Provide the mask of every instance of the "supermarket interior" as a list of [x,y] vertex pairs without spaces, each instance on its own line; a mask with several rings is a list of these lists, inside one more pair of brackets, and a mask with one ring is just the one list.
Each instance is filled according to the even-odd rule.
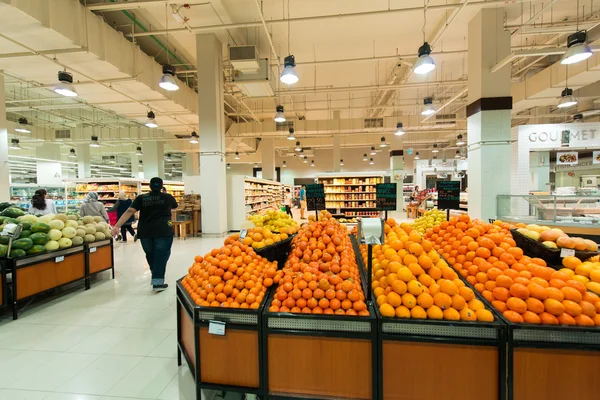
[[596,379],[600,365],[600,3],[589,0],[0,0],[0,400],[195,400],[374,399],[391,400],[599,400]]

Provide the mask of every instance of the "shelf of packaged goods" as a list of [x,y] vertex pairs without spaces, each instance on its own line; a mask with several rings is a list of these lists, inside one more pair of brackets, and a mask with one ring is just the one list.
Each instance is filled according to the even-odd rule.
[[326,200],[326,202],[338,201],[341,202],[360,202],[371,201],[375,201],[375,199],[371,199],[355,200],[337,199],[329,199],[331,200]]
[[334,187],[351,186],[358,186],[375,185],[379,183],[361,183],[359,184],[324,184],[325,187]]
[[259,208],[247,211],[245,212],[248,213],[257,212],[262,210],[270,208],[275,207],[274,205],[269,205]]
[[249,202],[245,203],[245,205],[249,205],[261,203],[270,201],[272,200],[261,200],[257,201]]
[[338,194],[374,194],[377,192],[373,191],[361,191],[359,192],[325,192],[325,195]]
[[374,210],[377,208],[375,207],[327,207],[328,209],[331,208],[337,208],[346,210],[350,210],[354,209],[359,210]]
[[117,189],[114,190],[98,190],[80,191],[71,191],[69,192],[78,193],[89,193],[93,192],[100,193],[112,193],[120,191]]

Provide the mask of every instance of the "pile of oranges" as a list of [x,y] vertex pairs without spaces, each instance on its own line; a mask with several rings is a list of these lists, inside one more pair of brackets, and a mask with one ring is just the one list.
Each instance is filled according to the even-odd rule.
[[527,257],[513,241],[509,231],[510,226],[499,221],[490,224],[479,221],[472,221],[464,214],[460,219],[453,218],[426,232],[425,238],[435,242],[435,246],[455,269],[464,277],[497,309],[510,321],[517,323],[574,325],[587,326],[600,326],[600,297],[586,290],[584,283],[575,279],[572,272],[550,268],[543,259]]
[[311,221],[302,227],[292,242],[290,252],[282,273],[274,298],[269,308],[269,312],[290,312],[294,313],[363,316],[369,316],[353,248],[346,227],[331,217],[330,213],[322,212],[318,221]]
[[253,249],[239,241],[239,233],[226,238],[223,247],[213,250],[204,256],[196,256],[193,264],[188,270],[188,274],[182,279],[182,284],[197,305],[207,307],[217,307],[251,309],[259,309],[267,288],[279,282],[282,274],[277,269],[277,262],[272,263],[255,253]]
[[[423,239],[419,233],[406,224],[399,225],[392,219],[387,219],[385,227],[385,244],[373,246],[372,289],[381,313],[384,317],[449,320],[480,321],[490,322],[494,320],[492,312],[486,309],[483,303],[477,299],[473,290],[467,287],[457,274],[437,253],[431,241]],[[367,262],[367,246],[361,246],[362,258]]]
[[261,227],[253,227],[255,228],[248,229],[246,235],[242,240],[242,243],[253,248],[258,249],[275,244],[288,238],[288,234],[286,232],[280,233],[273,232],[267,228]]

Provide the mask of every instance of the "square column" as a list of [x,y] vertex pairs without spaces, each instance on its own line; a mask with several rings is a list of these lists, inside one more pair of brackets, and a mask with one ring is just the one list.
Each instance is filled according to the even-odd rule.
[[405,169],[404,150],[394,150],[390,152],[390,163],[391,179],[391,183],[396,183],[397,206],[396,210],[401,212],[404,208],[403,185],[404,175],[407,171]]
[[37,184],[41,186],[48,186],[61,185],[63,181],[62,166],[60,161],[61,159],[61,148],[60,144],[54,143],[47,143],[36,148],[36,157],[48,160],[57,160],[55,161],[36,161],[36,172]]
[[3,74],[0,74],[0,201],[7,202],[10,200],[10,173],[8,161],[8,129],[6,117],[5,90],[5,85],[4,83],[5,79]]
[[341,139],[339,135],[334,135],[333,138],[333,171],[336,172],[340,172],[341,170],[340,162],[341,156],[341,150],[340,145]]
[[147,141],[142,143],[142,149],[143,153],[142,157],[144,172],[144,179],[150,179],[154,177],[159,177],[164,179],[164,143],[157,141]]
[[199,157],[198,153],[187,153],[184,158],[183,173],[183,180],[185,187],[186,193],[196,194],[201,192],[200,164]]
[[489,71],[499,61],[510,54],[510,32],[503,30],[504,9],[500,8],[484,8],[469,22],[468,30],[469,69],[467,119],[468,135],[469,213],[472,217],[486,220],[497,217],[497,194],[510,194],[511,130],[511,112],[512,106],[510,64],[494,73]]
[[196,36],[196,43],[198,71],[198,110],[199,120],[200,172],[201,215],[203,235],[224,235],[227,231],[227,201],[226,178],[225,139],[222,60],[223,46],[215,35],[211,34],[200,34]]
[[272,138],[263,138],[260,143],[261,152],[262,160],[262,178],[270,180],[276,180],[275,158],[274,139]]
[[89,144],[85,143],[86,144],[78,144],[76,149],[78,168],[78,178],[91,178],[91,155],[90,148]]

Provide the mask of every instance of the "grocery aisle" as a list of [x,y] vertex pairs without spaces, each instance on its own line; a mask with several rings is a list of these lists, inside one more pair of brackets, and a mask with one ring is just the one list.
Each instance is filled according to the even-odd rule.
[[222,244],[223,239],[193,238],[185,241],[175,239],[167,273],[169,288],[163,293],[152,293],[150,286],[150,275],[139,243],[115,243],[116,280],[110,280],[110,272],[101,273],[101,280],[96,280],[89,291],[79,288],[71,293],[54,299],[46,304],[31,306],[21,313],[17,321],[13,321],[7,312],[0,317],[0,400],[129,400],[136,399],[195,400],[193,379],[187,367],[177,368],[176,351],[176,335],[175,280],[185,275],[195,255],[202,254]]

